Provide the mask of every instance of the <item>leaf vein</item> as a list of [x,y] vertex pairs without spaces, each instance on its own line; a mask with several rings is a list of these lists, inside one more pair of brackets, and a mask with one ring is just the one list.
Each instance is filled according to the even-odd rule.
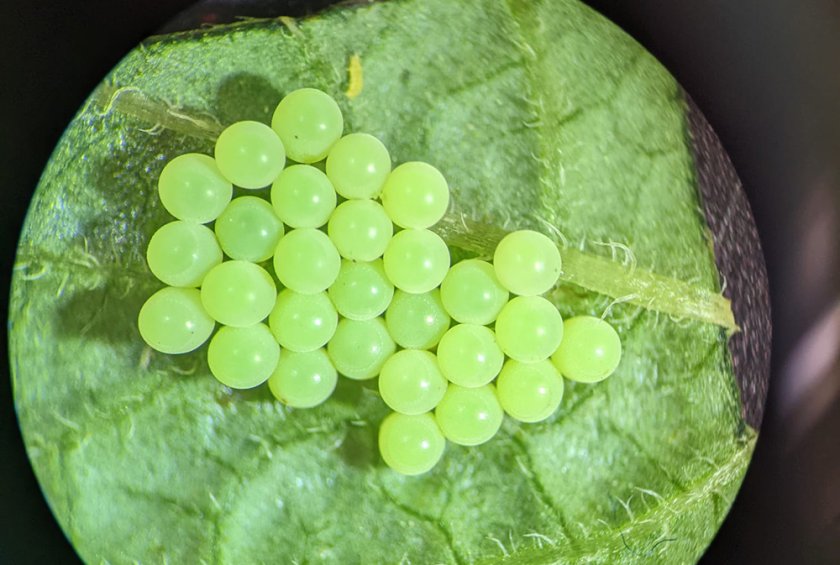
[[464,565],[466,562],[460,554],[455,544],[454,537],[450,530],[446,528],[442,519],[426,515],[407,505],[396,498],[381,482],[374,485],[383,497],[387,499],[389,503],[404,513],[421,522],[431,526],[446,540],[448,549],[458,565]]

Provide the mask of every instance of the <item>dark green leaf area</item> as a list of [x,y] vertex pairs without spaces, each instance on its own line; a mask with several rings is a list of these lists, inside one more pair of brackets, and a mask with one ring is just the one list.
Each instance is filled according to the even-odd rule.
[[[273,400],[265,388],[233,393],[217,383],[207,371],[205,348],[183,356],[165,356],[146,349],[135,327],[142,302],[159,287],[144,263],[145,247],[152,232],[169,219],[156,197],[156,177],[168,159],[187,151],[212,152],[212,142],[115,109],[113,96],[143,95],[179,114],[223,125],[242,118],[268,121],[276,101],[295,88],[314,85],[337,97],[349,130],[374,133],[390,148],[394,161],[426,160],[445,172],[461,211],[497,225],[547,229],[571,244],[631,261],[615,243],[630,247],[638,266],[715,290],[718,279],[697,197],[682,102],[675,81],[650,55],[617,28],[574,0],[531,2],[404,0],[338,8],[310,21],[252,22],[151,40],[125,57],[68,128],[42,178],[22,235],[11,300],[11,347],[17,408],[33,468],[60,523],[82,557],[90,563],[572,563],[694,562],[727,512],[753,451],[754,433],[742,423],[726,338],[718,327],[680,321],[565,286],[551,296],[564,315],[606,313],[623,337],[626,353],[617,374],[595,387],[570,383],[560,411],[546,423],[527,425],[507,421],[497,439],[477,448],[448,447],[441,464],[424,477],[404,478],[383,466],[376,449],[376,429],[386,411],[373,383],[342,382],[332,399],[315,410],[290,410]],[[346,97],[348,59],[355,53],[361,58],[365,87],[353,100]]]

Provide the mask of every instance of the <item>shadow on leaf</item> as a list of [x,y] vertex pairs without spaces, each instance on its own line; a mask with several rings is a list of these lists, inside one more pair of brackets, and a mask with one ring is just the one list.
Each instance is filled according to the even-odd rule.
[[224,79],[219,88],[216,95],[216,117],[221,123],[226,125],[243,120],[251,120],[270,125],[273,112],[282,97],[281,93],[277,90],[264,78],[254,74],[243,72],[234,74]]
[[363,426],[359,427],[349,427],[342,443],[338,450],[339,457],[348,465],[353,467],[362,468],[375,465],[379,459],[377,443],[377,439],[378,427],[372,426]]
[[132,342],[143,344],[136,322],[141,306],[154,291],[153,287],[145,282],[141,284],[125,276],[104,279],[101,285],[91,289],[79,288],[68,297],[62,299],[57,309],[57,327],[60,333],[67,336],[95,340],[112,344]]

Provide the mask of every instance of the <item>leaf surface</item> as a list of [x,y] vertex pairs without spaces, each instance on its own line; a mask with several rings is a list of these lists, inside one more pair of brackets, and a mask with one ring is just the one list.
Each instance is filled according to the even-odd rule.
[[[395,161],[426,160],[445,172],[461,210],[479,220],[510,228],[552,226],[571,244],[610,255],[610,241],[629,246],[639,266],[717,292],[718,275],[699,205],[682,98],[674,80],[651,55],[612,24],[574,0],[498,1],[405,0],[335,9],[310,20],[252,22],[151,39],[126,56],[69,126],[41,179],[22,234],[12,296],[10,339],[17,409],[30,458],[56,516],[82,558],[91,563],[473,563],[694,563],[712,538],[731,504],[752,453],[755,433],[743,423],[725,334],[718,326],[675,320],[620,303],[608,313],[622,335],[626,353],[617,374],[598,386],[569,385],[560,411],[545,423],[526,425],[507,420],[497,439],[475,449],[450,445],[441,464],[425,477],[405,478],[385,468],[376,451],[376,429],[386,410],[373,385],[343,380],[331,401],[314,410],[284,409],[265,389],[232,393],[209,376],[204,349],[181,357],[151,353],[139,338],[135,318],[144,300],[159,287],[143,261],[148,238],[168,218],[156,195],[156,179],[166,161],[186,151],[212,152],[212,142],[120,113],[102,102],[102,92],[118,87],[166,102],[177,115],[209,116],[223,124],[246,118],[267,122],[281,96],[301,86],[316,86],[336,96],[346,116],[346,131],[368,131],[383,140]],[[552,295],[563,315],[604,312],[611,300],[568,284]],[[348,61],[356,54],[361,64],[364,85],[357,97],[346,98]]]

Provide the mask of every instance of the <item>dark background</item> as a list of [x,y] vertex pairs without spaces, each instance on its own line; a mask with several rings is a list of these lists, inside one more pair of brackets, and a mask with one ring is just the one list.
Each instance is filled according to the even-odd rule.
[[[744,183],[762,239],[770,278],[774,333],[770,396],[756,454],[738,499],[702,563],[840,563],[840,307],[840,84],[840,0],[587,0],[641,42],[669,68],[695,100],[718,133]],[[126,52],[194,2],[187,0],[154,1],[100,0],[47,2],[0,0],[0,91],[3,119],[0,123],[0,187],[4,192],[0,212],[3,249],[0,294],[6,298],[17,239],[26,209],[41,171],[65,126],[92,89]],[[0,362],[0,563],[72,563],[78,561],[46,507],[25,455],[13,409],[6,349],[2,346]],[[322,2],[290,1],[290,14],[301,14]],[[267,2],[255,1],[249,15],[269,15]],[[220,18],[231,11],[231,1],[213,0]],[[0,338],[5,346],[7,328],[3,325]]]

